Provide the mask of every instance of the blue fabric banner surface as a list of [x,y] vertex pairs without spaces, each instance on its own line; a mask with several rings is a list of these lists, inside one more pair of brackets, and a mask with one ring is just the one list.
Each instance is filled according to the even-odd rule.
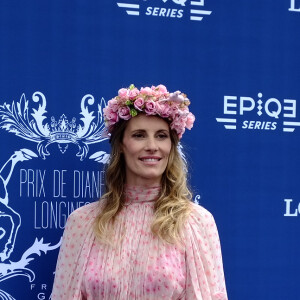
[[134,83],[137,87],[164,84],[171,91],[180,90],[186,93],[191,101],[190,109],[196,117],[194,128],[186,132],[182,140],[183,151],[189,164],[189,177],[195,201],[207,209],[214,215],[220,234],[228,296],[232,300],[273,299],[298,299],[298,283],[300,263],[298,255],[300,227],[299,149],[300,123],[299,111],[300,99],[299,71],[300,63],[300,0],[269,1],[157,0],[22,1],[4,0],[0,3],[0,286],[0,299],[30,300],[35,299],[50,299],[60,241],[67,217],[75,209],[98,199],[104,191],[104,168],[109,156],[109,143],[103,133],[102,109],[107,101],[116,95],[118,89]]

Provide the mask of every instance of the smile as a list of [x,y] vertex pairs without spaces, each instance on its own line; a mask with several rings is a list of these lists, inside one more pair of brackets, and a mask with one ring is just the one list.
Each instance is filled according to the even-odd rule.
[[161,158],[140,158],[141,161],[146,162],[156,162],[161,160]]

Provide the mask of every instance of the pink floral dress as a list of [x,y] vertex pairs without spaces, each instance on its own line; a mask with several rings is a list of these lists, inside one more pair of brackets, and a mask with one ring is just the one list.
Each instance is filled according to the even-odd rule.
[[[118,299],[139,299],[144,300],[176,299],[227,300],[220,246],[218,234],[214,219],[210,213],[202,207],[193,204],[193,210],[184,229],[184,246],[169,245],[153,235],[150,229],[153,217],[153,206],[160,192],[159,188],[126,187],[126,204],[116,219],[112,241],[114,246],[102,243],[95,239],[93,232],[93,222],[99,210],[99,203],[93,203],[78,209],[69,216],[66,226],[57,264],[56,272],[52,295],[52,300],[69,300],[80,299],[85,300],[105,299],[109,300]],[[100,201],[100,209],[103,204]]]

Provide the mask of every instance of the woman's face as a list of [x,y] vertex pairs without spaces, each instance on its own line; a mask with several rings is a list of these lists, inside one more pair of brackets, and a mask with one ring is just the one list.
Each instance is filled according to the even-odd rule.
[[171,142],[169,126],[167,122],[161,118],[156,116],[148,116],[141,114],[135,117],[134,117],[129,120],[124,133],[121,150],[124,154],[126,169],[126,183],[129,185],[143,185],[152,186],[160,184],[161,177],[165,170],[168,162],[168,158],[170,153],[172,144]]

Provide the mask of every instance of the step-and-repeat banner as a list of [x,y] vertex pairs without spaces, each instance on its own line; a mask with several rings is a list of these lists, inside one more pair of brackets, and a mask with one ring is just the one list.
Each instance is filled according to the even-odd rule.
[[58,0],[28,1],[2,0],[0,6],[0,299],[15,299],[19,300],[50,299],[56,261],[67,216],[75,209],[98,199],[104,191],[104,171],[109,155],[109,144],[104,132],[102,110],[108,100],[117,94],[118,89],[134,83],[137,87],[164,84],[172,91],[181,90],[192,100],[190,108],[196,117],[195,127],[182,138],[182,146],[189,165],[189,177],[195,201],[212,212],[219,227],[229,299],[244,300],[263,299],[299,299],[300,173],[300,115],[300,38],[300,0],[271,1],[267,0],[242,1],[184,0],[108,0],[62,1]]

